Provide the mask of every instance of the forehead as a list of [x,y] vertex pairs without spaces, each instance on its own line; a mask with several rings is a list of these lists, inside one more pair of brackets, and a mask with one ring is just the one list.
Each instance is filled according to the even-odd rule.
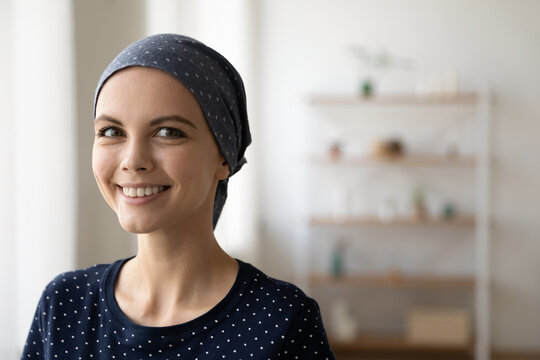
[[149,119],[161,116],[178,115],[193,121],[206,123],[199,104],[191,92],[180,82],[167,73],[157,69],[146,67],[135,66],[123,69],[115,73],[106,81],[101,90],[96,105],[96,118],[105,115],[122,120],[126,118]]

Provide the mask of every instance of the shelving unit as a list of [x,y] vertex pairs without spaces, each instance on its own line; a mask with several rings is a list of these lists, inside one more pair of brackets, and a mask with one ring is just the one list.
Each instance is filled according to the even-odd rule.
[[342,341],[330,340],[331,345],[337,357],[351,355],[357,355],[374,357],[384,355],[402,358],[419,359],[472,359],[473,357],[475,346],[473,342],[462,345],[434,345],[418,344],[412,343],[400,336],[366,336],[357,338],[353,341],[344,342]]
[[398,336],[387,336],[383,337],[379,336],[366,336],[364,337],[359,337],[354,340],[349,342],[333,341],[332,342],[333,349],[338,352],[343,351],[393,351],[406,352],[423,353],[427,352],[432,353],[457,353],[472,354],[474,347],[474,343],[470,343],[463,345],[431,345],[411,343],[402,337]]
[[386,287],[415,288],[450,288],[473,289],[475,285],[475,281],[474,277],[438,276],[405,276],[395,273],[389,273],[380,275],[352,275],[336,277],[324,274],[311,274],[310,282],[314,286],[353,286]]
[[373,215],[371,216],[361,216],[341,218],[331,217],[325,217],[313,216],[310,221],[311,226],[324,227],[409,227],[466,227],[473,228],[476,222],[474,216],[459,216],[448,219],[429,218],[423,219],[419,219],[412,217],[405,217],[395,218],[391,220],[382,220],[378,217]]
[[[374,214],[347,214],[343,216],[320,213],[310,215],[307,223],[308,235],[321,228],[327,231],[344,229],[361,230],[382,228],[401,232],[410,229],[430,229],[441,232],[456,229],[474,232],[474,273],[464,276],[419,274],[407,275],[392,271],[373,274],[352,273],[337,277],[329,274],[314,272],[308,268],[303,271],[308,288],[383,289],[427,289],[431,291],[456,289],[474,292],[474,341],[463,345],[426,345],[410,343],[402,334],[392,334],[358,337],[352,341],[331,341],[336,354],[354,355],[375,354],[411,355],[416,358],[447,355],[451,357],[484,360],[489,358],[489,227],[489,93],[485,88],[478,91],[451,95],[420,95],[402,93],[368,97],[348,95],[315,95],[310,97],[310,107],[314,111],[338,108],[343,113],[365,109],[372,111],[384,111],[390,108],[395,113],[428,108],[433,111],[466,107],[474,109],[475,153],[449,156],[438,153],[406,153],[400,156],[384,157],[362,154],[343,154],[337,157],[322,154],[310,156],[308,163],[315,167],[324,167],[329,172],[346,169],[399,168],[406,172],[421,168],[446,168],[467,169],[474,172],[474,208],[472,213],[467,213],[447,219],[430,217],[418,218],[411,216],[395,216],[390,219],[382,219]],[[312,247],[312,242],[308,239],[307,246]],[[313,249],[303,249],[310,254]]]
[[444,94],[422,95],[407,93],[403,93],[376,95],[366,97],[359,95],[350,95],[320,94],[311,96],[311,104],[317,106],[347,106],[351,105],[356,106],[413,106],[418,105],[422,106],[429,105],[476,105],[481,99],[479,98],[483,95],[476,92],[464,92],[456,94]]
[[315,157],[311,160],[313,164],[324,165],[329,165],[358,166],[399,166],[422,167],[429,167],[433,166],[442,167],[448,167],[457,166],[472,167],[476,165],[476,159],[472,156],[449,157],[440,155],[424,154],[420,155],[406,155],[395,157],[358,156],[349,156],[344,158],[334,159],[327,156],[323,157]]

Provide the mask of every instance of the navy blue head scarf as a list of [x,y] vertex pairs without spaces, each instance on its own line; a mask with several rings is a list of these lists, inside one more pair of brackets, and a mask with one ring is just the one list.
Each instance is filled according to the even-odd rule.
[[[200,106],[220,151],[226,160],[232,175],[236,173],[246,162],[244,155],[246,148],[251,142],[251,138],[247,115],[245,90],[241,77],[233,66],[220,54],[197,40],[185,36],[172,34],[158,34],[144,38],[133,43],[126,48],[111,62],[102,75],[95,92],[94,103],[94,118],[98,96],[104,84],[113,74],[122,69],[133,66],[151,67],[164,71],[178,80],[194,95]],[[213,224],[215,228],[227,197],[228,178],[219,182],[214,202],[213,217]]]

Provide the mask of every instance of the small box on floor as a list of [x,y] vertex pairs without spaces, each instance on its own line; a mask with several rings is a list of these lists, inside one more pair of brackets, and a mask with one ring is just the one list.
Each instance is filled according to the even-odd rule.
[[469,314],[466,309],[458,308],[415,308],[410,311],[408,315],[406,329],[406,338],[409,342],[418,344],[439,345],[465,345],[470,342],[471,330],[471,323]]

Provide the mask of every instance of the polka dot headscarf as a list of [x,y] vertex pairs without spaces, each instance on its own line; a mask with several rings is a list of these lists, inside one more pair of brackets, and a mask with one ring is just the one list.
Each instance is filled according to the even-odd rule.
[[[231,175],[235,174],[246,162],[244,154],[247,147],[251,142],[251,138],[247,116],[245,91],[241,77],[232,65],[220,54],[197,40],[185,36],[172,34],[158,34],[144,38],[133,43],[123,50],[109,65],[100,78],[94,97],[94,118],[98,96],[103,85],[116,71],[132,66],[145,66],[154,68],[164,71],[177,79],[194,95],[200,106],[212,132],[219,149],[225,158],[231,170]],[[226,200],[228,179],[219,182],[214,203],[213,220],[213,227],[216,225]]]

